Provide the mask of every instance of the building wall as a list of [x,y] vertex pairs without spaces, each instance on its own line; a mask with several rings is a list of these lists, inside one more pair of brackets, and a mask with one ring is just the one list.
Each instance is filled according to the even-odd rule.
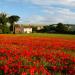
[[37,30],[39,30],[43,29],[43,26],[37,26]]
[[32,28],[24,28],[24,33],[32,33]]
[[15,29],[15,33],[21,33],[21,28],[20,27],[16,27]]

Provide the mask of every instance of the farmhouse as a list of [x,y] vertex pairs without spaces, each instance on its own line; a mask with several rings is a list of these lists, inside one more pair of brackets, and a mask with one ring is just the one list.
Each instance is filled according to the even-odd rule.
[[17,33],[22,33],[22,27],[20,25],[16,24],[14,28],[14,32]]
[[30,26],[18,25],[19,24],[15,25],[14,29],[15,33],[32,33],[32,27],[29,25]]
[[32,33],[32,28],[29,24],[29,26],[23,26],[23,33]]
[[[16,34],[21,33],[30,33],[38,31],[43,29],[45,25],[24,25],[16,24],[14,30]],[[68,26],[68,30],[73,31],[75,31],[75,25],[71,24],[64,24],[67,28]],[[56,24],[51,24],[56,27],[58,25]],[[56,32],[52,30],[52,31],[49,32]]]

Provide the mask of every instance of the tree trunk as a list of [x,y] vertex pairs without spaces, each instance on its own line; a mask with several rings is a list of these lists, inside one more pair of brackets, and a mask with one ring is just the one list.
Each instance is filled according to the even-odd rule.
[[13,22],[13,34],[15,34],[15,27]]

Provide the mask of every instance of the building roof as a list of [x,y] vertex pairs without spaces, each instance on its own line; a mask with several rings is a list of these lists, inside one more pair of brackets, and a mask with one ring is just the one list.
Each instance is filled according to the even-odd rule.
[[31,25],[27,25],[15,24],[15,27],[19,27],[28,28],[32,28],[32,26]]

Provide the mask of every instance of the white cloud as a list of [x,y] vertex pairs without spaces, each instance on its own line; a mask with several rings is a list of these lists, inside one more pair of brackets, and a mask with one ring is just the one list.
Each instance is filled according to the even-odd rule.
[[32,24],[36,23],[40,24],[38,23],[44,24],[42,23],[47,24],[56,23],[60,22],[65,23],[74,23],[75,17],[75,12],[73,12],[69,9],[63,8],[59,8],[55,10],[54,9],[56,8],[51,8],[51,10],[44,9],[43,12],[45,15],[39,15],[41,16],[37,15],[34,15],[27,19],[28,24],[29,23],[34,23]]
[[[75,5],[75,0],[31,0],[33,4],[35,4],[43,7],[43,8],[42,12],[47,16],[43,16],[44,18],[45,19],[41,22],[46,23],[55,23],[59,22],[68,23],[74,23],[73,20],[75,20],[75,12],[71,10],[72,6],[74,9]],[[59,5],[59,7],[51,6],[53,5]],[[61,6],[61,5],[64,7],[63,9]]]
[[[69,23],[75,23],[74,21],[75,19],[75,11],[70,10],[73,8],[75,8],[75,0],[7,0],[5,1],[12,2],[24,2],[30,4],[28,5],[33,4],[34,5],[41,6],[39,7],[43,9],[39,11],[41,11],[43,15],[38,14],[34,15],[31,16],[26,19],[26,22],[31,23],[56,23],[60,22]],[[59,7],[57,7],[53,6],[55,5]]]
[[25,2],[26,3],[27,2],[38,5],[48,5],[57,4],[55,3],[60,4],[68,4],[72,5],[69,3],[75,3],[75,0],[6,0],[4,1],[11,2]]
[[30,1],[34,4],[41,5],[47,5],[58,4],[71,5],[73,5],[75,2],[75,0],[27,0]]
[[43,16],[35,15],[33,16],[32,16],[28,18],[26,18],[25,23],[36,24],[36,23],[39,24],[49,24],[61,22],[64,22],[64,19],[63,19],[59,17],[59,19],[57,16],[53,17],[55,16],[51,17],[53,16],[47,16],[49,15]]
[[38,23],[42,23],[42,22],[45,18],[42,16],[37,15],[33,15],[28,18],[26,18],[26,23],[34,24],[36,23],[40,24]]

